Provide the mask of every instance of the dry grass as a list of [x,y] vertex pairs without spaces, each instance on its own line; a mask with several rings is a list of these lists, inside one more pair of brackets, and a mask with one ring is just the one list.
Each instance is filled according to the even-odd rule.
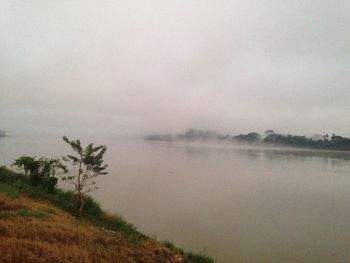
[[185,262],[180,256],[175,254],[165,247],[153,240],[149,240],[143,241],[141,245],[135,245],[130,240],[126,240],[118,231],[113,231],[105,229],[100,229],[85,221],[81,221],[52,205],[41,201],[37,201],[24,197],[13,198],[0,193],[0,263],[15,263],[68,262],[76,263],[111,262],[129,263],[138,262],[150,263],[153,262],[167,262],[172,263]]

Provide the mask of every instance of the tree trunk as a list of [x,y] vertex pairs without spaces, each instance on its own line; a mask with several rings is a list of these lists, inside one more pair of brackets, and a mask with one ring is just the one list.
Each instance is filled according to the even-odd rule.
[[82,213],[84,205],[84,199],[82,194],[79,194],[79,206],[80,204],[79,209],[79,215],[82,215]]

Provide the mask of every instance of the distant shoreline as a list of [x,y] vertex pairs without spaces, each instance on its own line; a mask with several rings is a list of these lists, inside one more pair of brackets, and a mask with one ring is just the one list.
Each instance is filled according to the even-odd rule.
[[291,135],[289,133],[288,135],[276,133],[272,130],[266,131],[263,135],[253,132],[247,134],[233,135],[223,135],[215,132],[190,129],[182,134],[175,135],[167,134],[157,134],[146,136],[142,139],[149,141],[173,142],[196,143],[213,143],[223,145],[242,145],[252,147],[261,147],[259,148],[267,147],[273,149],[279,148],[282,149],[313,150],[317,151],[348,152],[350,151],[350,139],[334,134],[331,136],[327,135],[315,135],[311,137]]

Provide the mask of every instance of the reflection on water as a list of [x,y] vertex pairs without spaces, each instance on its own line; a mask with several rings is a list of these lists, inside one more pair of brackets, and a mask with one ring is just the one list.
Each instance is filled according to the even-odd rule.
[[[110,166],[109,174],[98,181],[102,190],[94,192],[94,196],[110,211],[119,212],[143,231],[158,238],[171,240],[186,249],[204,252],[214,257],[220,262],[347,262],[350,257],[350,154],[343,152],[312,151],[291,149],[249,148],[230,146],[170,143],[128,142],[87,138],[87,142],[92,141],[108,145],[107,162]],[[3,163],[9,163],[11,159],[24,154],[59,156],[66,154],[69,149],[59,139],[15,137],[0,141],[0,157]]]

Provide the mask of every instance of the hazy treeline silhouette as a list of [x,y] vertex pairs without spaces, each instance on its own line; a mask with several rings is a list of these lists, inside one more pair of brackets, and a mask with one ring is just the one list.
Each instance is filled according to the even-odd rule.
[[259,145],[280,146],[297,147],[317,149],[336,150],[350,150],[350,138],[346,138],[335,134],[331,136],[327,134],[323,135],[315,135],[311,137],[276,133],[272,130],[268,130],[261,134],[255,132],[251,132],[247,134],[232,135],[228,134],[224,135],[211,131],[205,131],[190,129],[184,133],[176,135],[166,134],[157,134],[146,136],[145,139],[155,141],[175,141],[198,142],[213,141],[223,143],[231,143],[229,142],[239,143]]

